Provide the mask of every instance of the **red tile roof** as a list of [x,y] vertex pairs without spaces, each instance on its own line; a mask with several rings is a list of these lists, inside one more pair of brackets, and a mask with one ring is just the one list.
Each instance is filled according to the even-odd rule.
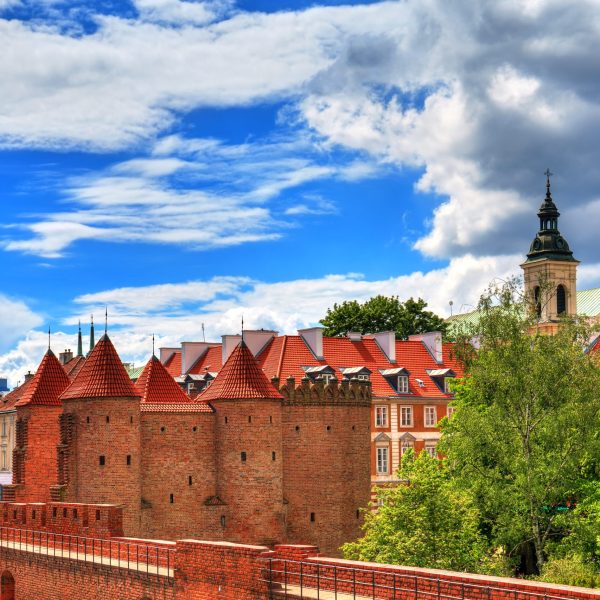
[[203,374],[206,372],[219,372],[222,368],[222,348],[220,344],[217,346],[209,347],[192,366],[189,370],[189,374]]
[[138,379],[135,386],[138,393],[141,397],[143,403],[147,403],[156,404],[163,403],[175,405],[180,404],[191,403],[191,400],[182,390],[156,356],[152,356],[145,367]]
[[252,399],[257,398],[282,399],[281,395],[275,388],[261,369],[253,355],[243,340],[233,351],[213,382],[199,397],[204,402],[217,399]]
[[79,372],[83,366],[85,362],[86,358],[83,356],[76,356],[62,366],[72,381]]
[[176,350],[165,362],[165,368],[169,373],[172,377],[179,377],[181,374],[181,350]]
[[24,382],[24,383],[10,392],[4,395],[0,402],[0,412],[7,412],[15,409],[17,403],[21,398],[27,390],[31,384],[33,377]]
[[133,397],[138,395],[109,337],[105,334],[99,341],[87,358],[83,366],[71,384],[63,394],[61,399],[104,397]]
[[49,349],[44,356],[33,378],[27,382],[26,388],[22,393],[20,399],[16,402],[15,406],[37,405],[54,406],[61,406],[60,396],[70,384],[69,378],[58,360],[50,349]]
[[[450,367],[458,377],[462,376],[462,371],[457,363],[450,357],[452,344],[443,344],[443,364],[437,363],[421,341],[396,341],[396,363],[391,363],[374,340],[364,338],[359,341],[352,341],[347,338],[323,338],[323,348],[324,360],[317,360],[300,336],[289,336],[275,337],[257,359],[267,378],[278,376],[283,383],[288,376],[294,376],[297,385],[306,374],[301,367],[323,365],[332,366],[339,381],[344,377],[339,368],[364,366],[371,371],[372,392],[374,397],[403,397],[448,398],[449,396],[440,389],[426,371]],[[403,367],[409,372],[409,394],[398,394],[387,379],[381,374],[379,370]],[[423,381],[424,387],[420,387],[416,379]]]

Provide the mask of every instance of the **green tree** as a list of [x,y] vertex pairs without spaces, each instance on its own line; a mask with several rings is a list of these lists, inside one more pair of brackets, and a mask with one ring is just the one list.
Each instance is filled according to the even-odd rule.
[[[533,310],[518,296],[514,283],[491,291],[480,300],[480,321],[460,332],[456,353],[465,366],[466,378],[455,386],[455,415],[444,422],[440,450],[446,454],[449,467],[455,479],[476,498],[486,532],[493,544],[503,547],[509,555],[521,554],[528,545],[534,548],[534,564],[526,568],[530,572],[542,572],[553,541],[565,536],[564,519],[568,501],[578,502],[576,495],[586,481],[594,481],[598,474],[600,414],[600,372],[592,357],[583,351],[590,334],[586,324],[565,320],[555,335],[538,334]],[[475,352],[471,343],[475,338],[479,347]]]
[[354,331],[362,333],[372,333],[384,331],[396,331],[396,339],[406,339],[409,335],[431,331],[440,331],[445,334],[448,326],[444,320],[430,311],[425,310],[427,303],[423,300],[410,298],[402,303],[397,296],[386,297],[381,294],[366,301],[362,304],[354,300],[336,304],[327,310],[326,316],[320,322],[325,327],[324,334],[328,336],[336,336],[343,335],[350,331]]
[[416,456],[410,451],[403,456],[402,466],[397,475],[407,483],[393,488],[380,488],[377,496],[384,502],[375,513],[367,512],[363,528],[365,535],[360,540],[342,546],[345,558],[385,563],[393,563],[421,567],[474,571],[481,570],[486,556],[486,544],[478,529],[479,515],[467,491],[457,487],[449,476],[449,472],[440,466],[440,461],[423,452]]

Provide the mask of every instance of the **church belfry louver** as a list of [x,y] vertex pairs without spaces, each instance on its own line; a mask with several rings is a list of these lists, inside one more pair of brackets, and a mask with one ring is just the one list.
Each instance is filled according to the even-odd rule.
[[540,223],[539,230],[531,244],[526,260],[521,266],[524,272],[525,292],[533,302],[540,324],[551,333],[555,330],[561,316],[577,314],[576,297],[576,277],[579,261],[574,258],[567,242],[558,229],[558,219],[560,214],[552,198],[550,187],[551,172],[546,170],[546,194],[538,213]]

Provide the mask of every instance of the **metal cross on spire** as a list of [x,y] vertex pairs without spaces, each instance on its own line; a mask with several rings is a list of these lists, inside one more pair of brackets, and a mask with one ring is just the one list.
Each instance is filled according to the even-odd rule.
[[544,176],[545,174],[547,178],[547,182],[546,184],[548,188],[550,185],[550,177],[554,175],[549,169],[548,167],[544,173]]

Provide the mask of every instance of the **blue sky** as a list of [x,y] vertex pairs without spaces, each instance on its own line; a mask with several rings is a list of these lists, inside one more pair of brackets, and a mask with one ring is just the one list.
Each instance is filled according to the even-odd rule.
[[165,346],[199,337],[203,322],[210,339],[238,331],[242,313],[249,327],[272,327],[286,333],[315,323],[334,302],[381,293],[424,297],[433,309],[446,315],[450,299],[456,308],[471,306],[489,280],[514,274],[536,228],[535,212],[544,192],[543,170],[550,165],[563,231],[581,262],[580,287],[600,285],[595,226],[600,216],[597,131],[600,126],[597,1],[565,4],[554,0],[446,3],[441,0],[393,2],[310,2],[145,0],[88,2],[44,0],[0,0],[0,163],[0,196],[3,208],[0,241],[4,282],[0,304],[0,369],[14,383],[40,360],[47,325],[53,328],[55,351],[71,345],[78,320],[109,310],[111,332],[124,359],[145,361],[153,332]]

